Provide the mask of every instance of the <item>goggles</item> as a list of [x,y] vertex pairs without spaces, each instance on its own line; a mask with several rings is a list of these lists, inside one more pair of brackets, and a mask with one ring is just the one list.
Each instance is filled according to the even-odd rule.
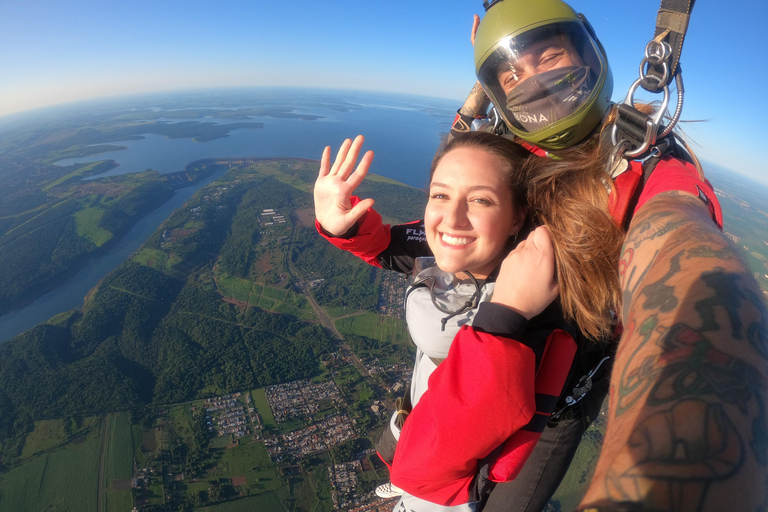
[[481,286],[475,277],[468,271],[463,271],[469,279],[460,279],[454,274],[443,271],[438,267],[433,257],[420,257],[416,259],[413,271],[409,280],[412,287],[425,287],[429,289],[432,303],[440,311],[450,316],[443,319],[443,330],[448,319],[474,309],[478,304],[481,294]]

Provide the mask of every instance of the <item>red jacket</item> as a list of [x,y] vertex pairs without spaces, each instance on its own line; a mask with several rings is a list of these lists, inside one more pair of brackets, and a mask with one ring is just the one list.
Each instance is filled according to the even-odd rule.
[[[495,481],[508,481],[516,476],[532,451],[550,416],[568,378],[576,351],[572,327],[566,323],[557,302],[529,321],[509,308],[493,303],[481,303],[472,326],[464,326],[455,337],[447,357],[430,376],[427,390],[409,416],[401,433],[391,470],[392,482],[414,496],[443,505],[458,505],[469,501],[480,461],[495,452],[488,476]],[[372,265],[408,273],[413,257],[429,255],[420,222],[391,227],[383,225],[379,214],[370,208],[349,238],[329,237],[316,222],[317,230],[333,245],[353,253]],[[352,198],[353,205],[360,199]]]
[[643,167],[640,162],[632,161],[629,169],[615,178],[614,183],[617,194],[611,200],[610,208],[612,215],[620,225],[624,223],[625,219],[629,219],[649,200],[659,194],[669,191],[683,191],[699,197],[707,207],[713,220],[719,228],[723,229],[723,223],[721,207],[711,184],[706,178],[700,177],[697,169],[691,163],[680,160],[671,156],[666,156],[660,160],[644,184],[642,183],[643,173]]

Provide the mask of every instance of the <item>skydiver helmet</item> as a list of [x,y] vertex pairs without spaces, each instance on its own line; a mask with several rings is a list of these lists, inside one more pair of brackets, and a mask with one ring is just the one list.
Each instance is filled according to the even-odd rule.
[[559,0],[497,0],[491,3],[477,30],[474,49],[477,77],[497,111],[511,131],[520,138],[545,149],[556,150],[571,147],[589,135],[601,121],[610,104],[613,81],[605,53],[586,18]]

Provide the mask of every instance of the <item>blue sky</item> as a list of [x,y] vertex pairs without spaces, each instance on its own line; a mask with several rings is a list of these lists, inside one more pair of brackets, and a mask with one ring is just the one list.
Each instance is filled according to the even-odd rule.
[[[457,108],[474,82],[473,52],[468,40],[472,16],[483,12],[480,0],[369,1],[267,0],[228,1],[168,0],[96,1],[0,0],[0,115],[47,105],[94,97],[187,88],[263,85],[311,86],[391,91],[457,99]],[[682,126],[698,145],[693,147],[701,157],[768,182],[768,166],[760,148],[768,142],[768,108],[764,99],[768,69],[768,31],[765,27],[768,5],[764,1],[744,0],[735,3],[697,1],[682,58],[686,94],[683,118],[709,120]],[[607,50],[614,75],[614,100],[621,100],[638,74],[638,67],[646,42],[652,37],[659,0],[573,0],[570,5],[587,16]]]

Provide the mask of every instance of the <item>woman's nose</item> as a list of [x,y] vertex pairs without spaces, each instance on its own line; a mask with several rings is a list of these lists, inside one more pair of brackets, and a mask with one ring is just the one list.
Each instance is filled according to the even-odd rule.
[[468,224],[467,207],[464,202],[450,202],[446,207],[443,218],[444,223],[448,227],[464,227]]

